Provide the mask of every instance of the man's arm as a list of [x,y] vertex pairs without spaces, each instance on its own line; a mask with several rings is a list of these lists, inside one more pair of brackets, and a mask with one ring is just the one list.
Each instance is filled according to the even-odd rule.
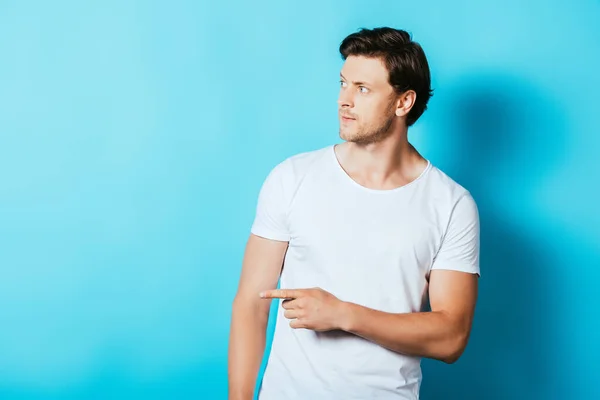
[[431,312],[424,312],[401,314],[388,313],[371,309],[351,303],[343,303],[339,328],[365,338],[391,350],[404,354],[437,359],[447,363],[454,363],[463,352],[467,344],[471,329],[477,296],[478,278],[477,274],[439,269],[431,271],[429,292]]
[[290,326],[296,329],[309,329],[319,331],[339,329],[355,334],[396,352],[408,355],[438,359],[447,363],[454,363],[465,349],[470,333],[477,295],[478,275],[464,272],[436,269],[430,273],[430,312],[406,313],[389,313],[342,301],[330,293],[318,288],[268,290],[260,294],[264,299],[280,298],[285,299],[282,305],[285,317],[291,319]]
[[429,284],[429,293],[431,312],[403,314],[392,314],[376,311],[350,304],[344,304],[342,313],[347,317],[342,320],[343,329],[371,340],[387,348],[405,354],[437,359],[449,363],[455,362],[464,351],[470,334],[477,296],[479,268],[479,217],[476,203],[469,192],[465,192],[457,201],[451,214],[447,231],[431,270]]
[[263,299],[283,298],[284,317],[291,319],[290,326],[296,329],[328,330],[339,329],[355,334],[391,350],[403,354],[437,359],[449,363],[455,362],[465,349],[470,334],[477,296],[479,269],[479,218],[476,204],[469,192],[465,192],[458,200],[453,209],[444,239],[432,265],[429,280],[429,295],[431,311],[427,312],[398,314],[385,312],[342,301],[331,294],[319,288],[268,290],[260,294]]
[[267,239],[251,234],[248,240],[244,255],[241,275],[237,292],[233,302],[229,344],[228,364],[229,400],[251,400],[252,398],[266,343],[266,330],[268,319],[270,303],[260,299],[258,295],[260,291],[276,288],[281,271],[285,254],[288,246],[288,242]]

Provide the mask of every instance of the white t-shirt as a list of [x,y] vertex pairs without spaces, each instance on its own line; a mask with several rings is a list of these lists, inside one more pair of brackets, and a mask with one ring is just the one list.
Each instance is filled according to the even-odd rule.
[[[334,145],[289,157],[272,169],[261,187],[252,233],[265,238],[289,242],[279,287],[292,289],[319,287],[346,301],[390,313],[408,313],[423,311],[428,301],[428,277],[431,269],[447,269],[479,274],[479,220],[477,207],[470,193],[430,163],[417,179],[401,187],[389,190],[369,189],[357,183],[341,167],[334,151]],[[279,302],[276,325],[272,346],[259,394],[259,400],[279,400],[418,399],[422,377],[419,358],[396,353],[358,336],[342,331],[317,332],[312,330],[291,328]]]

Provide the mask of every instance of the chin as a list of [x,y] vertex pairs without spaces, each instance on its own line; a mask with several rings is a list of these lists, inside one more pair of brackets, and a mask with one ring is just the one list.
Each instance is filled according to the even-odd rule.
[[352,132],[344,132],[340,131],[340,135],[339,133],[340,138],[348,142],[352,142],[355,143],[365,139],[360,136]]
[[351,132],[340,130],[339,133],[340,138],[347,141],[352,141],[358,137],[352,132]]

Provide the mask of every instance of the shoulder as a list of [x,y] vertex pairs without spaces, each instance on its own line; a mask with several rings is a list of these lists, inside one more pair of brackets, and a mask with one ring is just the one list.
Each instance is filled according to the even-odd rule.
[[271,192],[268,188],[275,187],[288,202],[292,199],[307,175],[313,170],[319,168],[318,165],[326,159],[328,152],[332,147],[328,147],[320,148],[315,150],[297,153],[284,159],[273,166],[263,184],[264,191]]
[[430,170],[427,176],[427,185],[431,198],[447,203],[454,204],[460,201],[474,201],[470,191],[436,166],[431,165]]
[[319,163],[325,160],[331,148],[332,147],[329,146],[321,148],[315,150],[297,153],[284,159],[272,167],[269,175],[275,177],[283,182],[288,189],[299,185],[304,178],[309,172],[318,167]]
[[446,216],[445,221],[448,218],[461,218],[461,216],[472,220],[478,218],[478,207],[476,201],[469,190],[440,169],[432,165],[426,180],[426,200],[432,208],[436,209],[442,215]]
[[286,158],[277,164],[273,169],[278,171],[283,174],[292,175],[302,175],[309,171],[315,163],[323,159],[331,148],[331,145],[326,147],[314,150],[298,153],[295,154]]

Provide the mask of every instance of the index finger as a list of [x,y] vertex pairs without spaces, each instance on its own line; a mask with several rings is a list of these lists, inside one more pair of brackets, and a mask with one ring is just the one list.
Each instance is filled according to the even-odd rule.
[[300,296],[300,292],[298,290],[282,289],[275,289],[273,290],[268,290],[260,293],[260,298],[273,298],[290,299],[294,299]]

